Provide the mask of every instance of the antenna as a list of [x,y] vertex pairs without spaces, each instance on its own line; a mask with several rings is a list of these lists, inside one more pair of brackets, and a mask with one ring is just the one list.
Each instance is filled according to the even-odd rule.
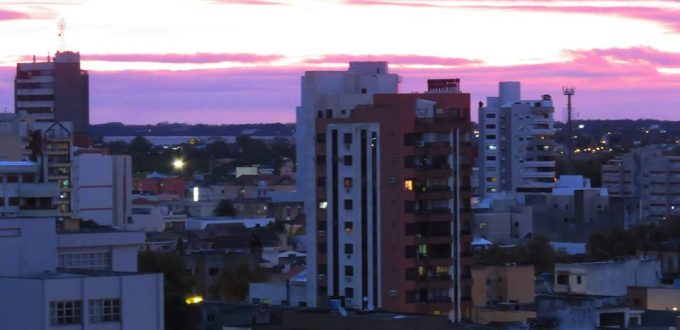
[[58,27],[59,47],[59,51],[64,53],[65,49],[65,29],[66,25],[65,20],[61,18],[58,23]]
[[572,96],[575,95],[575,86],[566,86],[562,88],[563,94],[567,96],[568,100],[567,109],[567,131],[568,137],[566,142],[567,150],[567,169],[569,173],[573,172],[573,164],[572,160],[573,148],[573,137],[572,104]]

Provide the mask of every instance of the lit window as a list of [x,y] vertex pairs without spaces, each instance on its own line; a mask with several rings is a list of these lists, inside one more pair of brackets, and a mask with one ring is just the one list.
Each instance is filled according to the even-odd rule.
[[344,187],[347,188],[351,188],[352,186],[353,181],[352,178],[348,177],[347,177],[345,178],[344,179]]
[[353,222],[349,221],[345,221],[344,224],[344,230],[349,233],[353,231]]
[[51,325],[60,325],[77,324],[81,324],[82,320],[81,313],[81,301],[77,300],[71,301],[60,301],[50,302],[50,317]]
[[322,209],[326,209],[327,207],[327,203],[326,201],[323,201],[319,202],[319,208]]
[[91,323],[114,322],[120,321],[120,299],[97,299],[95,300],[89,300],[89,320]]
[[495,182],[497,181],[496,177],[487,177],[486,180],[488,182]]
[[411,179],[408,179],[404,180],[404,189],[410,191],[414,190],[413,189],[413,180]]

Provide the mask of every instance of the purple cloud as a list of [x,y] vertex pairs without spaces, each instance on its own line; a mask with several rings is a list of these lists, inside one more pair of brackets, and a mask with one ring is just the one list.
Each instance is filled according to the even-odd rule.
[[318,58],[305,60],[305,64],[338,63],[346,64],[351,61],[361,61],[374,60],[387,61],[391,64],[406,65],[433,65],[456,66],[466,66],[479,64],[483,63],[478,60],[472,60],[468,59],[430,56],[414,55],[328,55]]

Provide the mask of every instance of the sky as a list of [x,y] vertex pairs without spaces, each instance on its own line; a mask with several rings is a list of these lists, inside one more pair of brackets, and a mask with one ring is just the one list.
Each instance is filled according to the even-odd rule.
[[295,107],[300,101],[300,77],[308,70],[346,70],[348,61],[387,60],[391,71],[403,77],[399,92],[424,91],[427,78],[460,78],[463,91],[471,93],[473,104],[497,93],[498,81],[522,81],[522,97],[529,100],[551,93],[556,105],[556,119],[564,121],[566,101],[560,89],[565,85],[577,87],[574,101],[577,119],[651,118],[680,121],[680,1],[516,0],[118,0],[0,0],[0,111],[13,112],[13,81],[16,62],[30,61],[35,54],[40,61],[59,49],[58,20],[65,19],[64,49],[81,52],[82,68],[90,72],[90,116],[92,123],[117,122],[132,124],[167,122],[221,124],[295,121]]

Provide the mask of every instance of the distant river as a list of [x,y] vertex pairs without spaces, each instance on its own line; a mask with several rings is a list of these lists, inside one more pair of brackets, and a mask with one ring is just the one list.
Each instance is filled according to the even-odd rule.
[[[174,145],[186,143],[193,138],[197,139],[202,142],[209,142],[213,140],[222,140],[228,143],[232,143],[236,141],[236,136],[143,136],[154,145]],[[134,136],[104,136],[103,138],[104,142],[121,141],[129,143],[136,137]],[[278,138],[274,136],[249,136],[254,139],[267,140],[272,140]],[[291,136],[285,136],[287,137],[278,137],[292,141],[295,139]]]

